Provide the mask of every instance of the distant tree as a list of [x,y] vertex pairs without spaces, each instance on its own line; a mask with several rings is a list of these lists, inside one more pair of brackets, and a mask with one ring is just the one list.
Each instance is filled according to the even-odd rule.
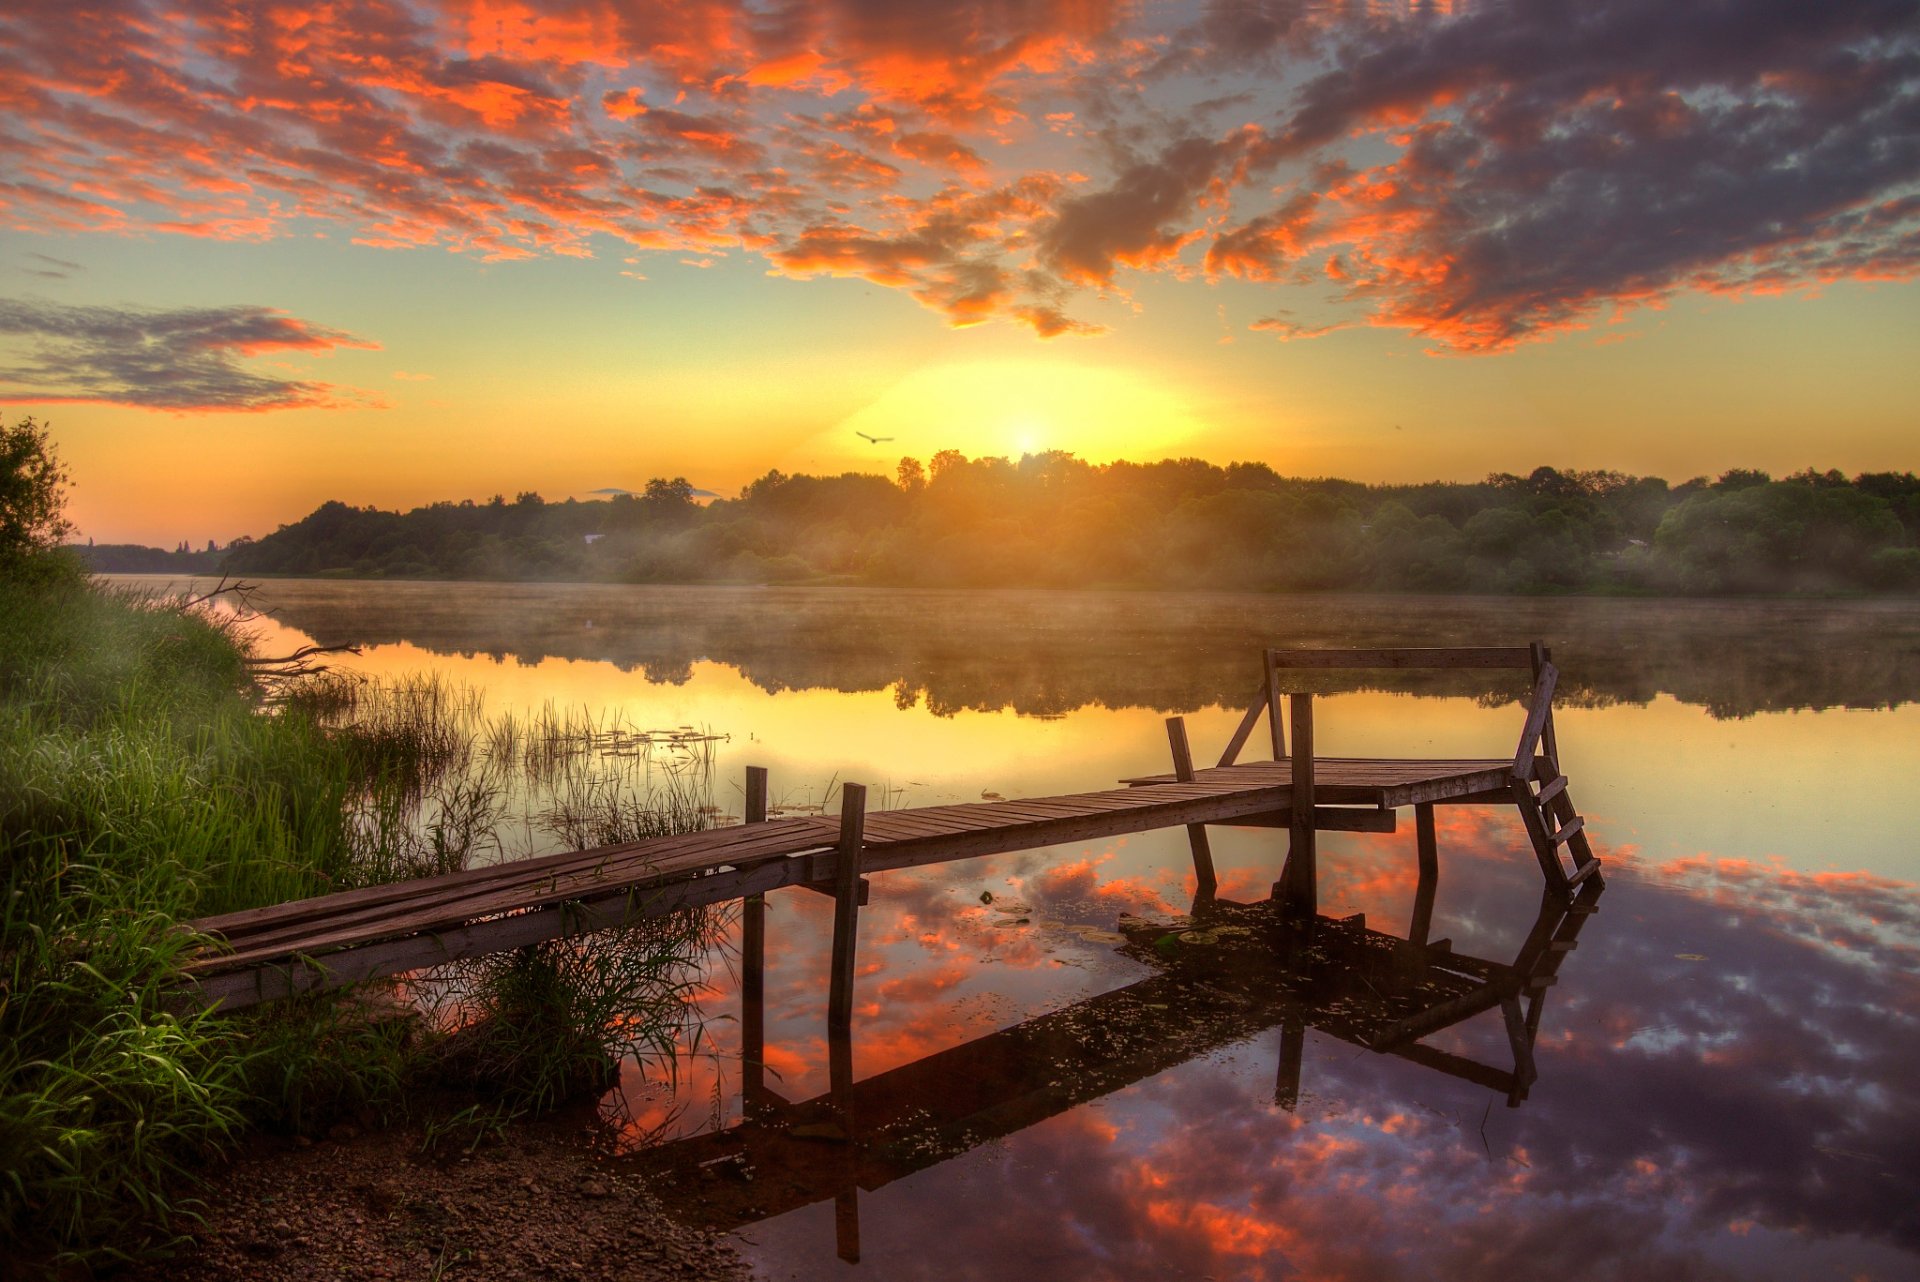
[[934,454],[929,463],[930,479],[937,481],[950,472],[955,472],[965,467],[968,462],[966,456],[959,451],[951,449],[944,449]]
[[71,481],[50,439],[47,428],[29,416],[10,426],[0,421],[0,568],[20,563],[32,555],[54,549],[72,532],[72,525],[64,518],[65,488]]
[[925,487],[926,481],[925,469],[918,459],[904,456],[896,467],[896,482],[900,489],[909,493],[916,493]]
[[1713,483],[1711,488],[1718,491],[1735,491],[1770,484],[1772,479],[1769,473],[1761,470],[1735,468],[1725,472]]

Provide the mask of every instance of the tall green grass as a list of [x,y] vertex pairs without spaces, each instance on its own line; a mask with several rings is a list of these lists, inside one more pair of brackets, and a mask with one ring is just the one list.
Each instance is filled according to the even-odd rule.
[[[501,826],[518,805],[528,854],[535,839],[575,844],[698,827],[710,811],[695,799],[652,808],[580,760],[537,754],[540,782],[528,783],[523,735],[488,729],[472,696],[432,681],[382,688],[331,678],[263,691],[230,619],[104,590],[58,573],[0,584],[0,1274],[37,1264],[95,1265],[162,1246],[189,1221],[194,1170],[251,1126],[313,1130],[342,1115],[392,1117],[460,1058],[462,1085],[482,1085],[516,1108],[544,1107],[589,1080],[612,1057],[670,1048],[689,976],[714,928],[711,914],[650,923],[594,945],[569,940],[412,981],[406,990],[438,994],[434,1020],[405,1019],[392,1000],[351,993],[287,1002],[231,1018],[180,1008],[169,991],[195,938],[179,924],[197,917],[504,857]],[[519,738],[518,766],[486,745]],[[468,1054],[450,1057],[442,1043],[464,1030]]]

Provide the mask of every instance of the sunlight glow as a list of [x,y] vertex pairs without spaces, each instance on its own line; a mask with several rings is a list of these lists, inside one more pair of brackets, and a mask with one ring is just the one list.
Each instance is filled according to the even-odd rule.
[[958,449],[971,457],[1065,450],[1096,463],[1118,458],[1149,459],[1170,455],[1207,427],[1178,388],[1145,372],[1120,367],[1047,360],[997,360],[922,367],[900,380],[878,398],[832,427],[820,442],[822,450],[859,456],[859,434],[893,438],[892,451],[925,459],[941,449]]

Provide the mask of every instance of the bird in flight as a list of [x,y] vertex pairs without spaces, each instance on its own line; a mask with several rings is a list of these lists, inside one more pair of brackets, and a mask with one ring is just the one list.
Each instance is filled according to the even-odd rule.
[[893,441],[895,438],[891,436],[873,436],[856,430],[855,434],[871,444],[876,444]]

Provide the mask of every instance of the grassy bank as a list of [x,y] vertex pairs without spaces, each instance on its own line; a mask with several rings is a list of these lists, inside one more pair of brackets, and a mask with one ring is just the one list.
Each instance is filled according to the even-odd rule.
[[[496,836],[505,797],[520,796],[506,767],[483,751],[488,735],[471,706],[431,683],[398,692],[294,691],[268,706],[241,639],[209,612],[92,588],[76,574],[39,574],[0,585],[0,1269],[95,1265],[157,1249],[190,1224],[193,1171],[252,1127],[313,1131],[340,1117],[376,1122],[452,1081],[495,1115],[545,1105],[595,1077],[628,1045],[619,1027],[630,1021],[665,1046],[679,988],[711,925],[677,920],[585,949],[563,942],[438,977],[445,1001],[429,1020],[370,1016],[386,1007],[353,994],[287,1003],[232,1018],[173,1008],[168,989],[193,940],[178,923],[196,917],[461,865]],[[689,827],[701,818],[690,804],[648,822]],[[557,817],[583,829],[595,826],[577,814]],[[635,801],[603,788],[615,808]]]

